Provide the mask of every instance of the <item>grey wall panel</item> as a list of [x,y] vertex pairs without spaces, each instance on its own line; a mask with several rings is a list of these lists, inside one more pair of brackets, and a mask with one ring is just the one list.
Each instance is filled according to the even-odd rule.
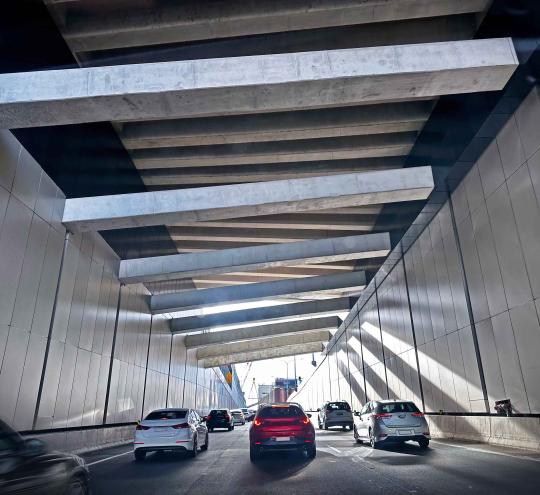
[[483,395],[478,364],[474,346],[472,331],[471,327],[466,327],[458,331],[459,335],[467,384],[472,412],[486,412],[483,402]]
[[88,371],[88,378],[84,400],[82,419],[82,426],[95,425],[96,400],[99,380],[99,375],[102,357],[99,354],[91,353],[90,358],[90,363]]
[[74,374],[73,377],[73,383],[71,395],[69,403],[68,421],[67,425],[72,427],[75,426],[81,426],[83,421],[84,400],[85,398],[88,381],[91,353],[88,351],[79,348],[77,351],[77,355]]
[[0,325],[0,371],[2,367],[2,363],[5,355],[5,351],[9,333],[10,327],[7,325]]
[[438,373],[440,381],[440,385],[442,404],[442,410],[447,411],[458,411],[459,407],[456,396],[449,349],[447,336],[445,335],[436,340],[435,341],[436,357],[435,361],[438,368]]
[[504,388],[506,393],[506,397],[511,399],[512,405],[518,413],[530,413],[530,409],[523,379],[523,375],[512,324],[510,320],[510,316],[508,312],[504,312],[492,318],[493,331],[496,345]]
[[88,284],[91,262],[90,258],[83,254],[81,254],[78,259],[77,269],[75,279],[75,283],[69,316],[66,338],[66,342],[76,346],[79,344],[84,306]]
[[486,205],[482,204],[471,216],[477,248],[480,255],[479,260],[483,278],[485,283],[485,288],[488,306],[490,315],[495,315],[507,309],[507,303],[498,259]]
[[91,351],[94,336],[99,298],[100,289],[103,270],[103,266],[94,260],[91,263],[89,278],[84,306],[81,328],[81,333],[79,341],[79,347],[86,350]]
[[540,137],[538,131],[538,116],[540,112],[540,101],[539,86],[534,87],[515,113],[516,121],[517,126],[524,152],[527,159],[529,158],[540,149]]
[[97,307],[96,318],[94,329],[94,335],[92,343],[92,351],[101,354],[103,350],[103,344],[107,319],[108,303],[112,286],[112,276],[104,269],[102,276]]
[[538,349],[540,349],[540,329],[537,312],[538,308],[538,300],[536,306],[532,301],[522,306],[511,309],[510,316],[515,337],[528,400],[531,411],[537,413],[540,411],[540,361],[538,358]]
[[486,149],[479,159],[478,162],[478,167],[481,179],[484,196],[487,198],[504,182],[505,178],[497,142],[493,141]]
[[30,334],[30,336],[24,363],[24,369],[20,386],[13,424],[18,430],[27,430],[32,428],[41,373],[45,354],[46,339],[38,334]]
[[506,185],[502,185],[487,201],[487,207],[492,227],[493,235],[500,265],[507,301],[509,308],[522,304],[532,299],[530,286],[513,213],[508,192]]
[[470,170],[464,179],[467,201],[468,201],[469,209],[470,214],[472,215],[478,207],[484,203],[483,190],[479,171],[477,165],[474,165]]
[[453,378],[456,404],[456,411],[470,412],[470,402],[464,365],[459,332],[455,332],[447,336],[451,366],[451,370],[453,374]]
[[15,137],[8,130],[2,129],[0,132],[0,185],[7,190],[11,191],[17,167],[18,158],[22,147]]
[[47,223],[50,224],[53,217],[53,212],[55,208],[58,189],[55,183],[44,172],[41,176],[34,212],[39,216]]
[[0,233],[0,272],[2,275],[2,282],[0,285],[0,324],[10,324],[13,312],[17,289],[22,268],[25,250],[32,219],[32,211],[25,206],[17,199],[11,195],[8,205]]
[[480,322],[476,323],[476,329],[479,345],[489,401],[493,405],[495,400],[499,400],[506,397],[503,383],[501,369],[494,336],[492,323],[489,318]]
[[26,354],[29,338],[29,332],[17,328],[11,327],[8,337],[3,362],[0,371],[0,390],[2,390],[2,399],[0,402],[0,417],[9,422],[13,421],[18,396],[18,392],[24,368],[24,357]]
[[18,199],[30,209],[34,210],[36,203],[41,177],[43,172],[41,168],[26,149],[22,148],[18,160],[17,168],[11,192]]
[[58,390],[55,403],[55,408],[53,416],[53,427],[66,427],[68,418],[69,406],[73,384],[74,374],[77,354],[77,350],[75,346],[66,343],[64,346],[64,350],[62,359],[62,363],[58,385]]
[[507,179],[526,159],[525,154],[514,116],[511,116],[509,120],[498,134],[496,139],[504,172]]
[[540,209],[537,202],[527,164],[524,164],[509,178],[507,183],[516,225],[532,290],[533,297],[536,298],[540,296]]

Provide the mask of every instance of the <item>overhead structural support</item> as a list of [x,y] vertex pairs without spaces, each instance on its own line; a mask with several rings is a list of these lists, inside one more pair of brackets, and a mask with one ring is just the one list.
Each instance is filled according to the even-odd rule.
[[287,304],[233,311],[207,315],[171,319],[170,328],[173,333],[192,333],[223,326],[248,324],[263,321],[273,321],[291,318],[298,318],[314,316],[330,316],[349,312],[351,303],[350,298],[336,298],[332,299]]
[[501,90],[519,64],[510,38],[499,38],[309,52],[239,57],[16,73],[0,75],[0,128],[35,127],[89,122],[206,116],[283,111],[427,98],[448,94]]
[[119,277],[122,283],[133,283],[198,277],[215,274],[257,270],[275,267],[358,259],[385,257],[391,249],[390,237],[388,233],[378,233],[353,236],[286,243],[237,248],[206,252],[181,254],[124,260],[120,262]]
[[313,343],[293,345],[279,348],[239,353],[204,359],[201,364],[205,368],[210,368],[230,364],[249,362],[270,359],[278,357],[283,357],[313,353],[318,353],[323,351],[325,345],[321,342],[313,342]]
[[443,1],[423,0],[385,0],[343,1],[327,0],[295,2],[277,2],[273,0],[260,0],[256,2],[246,2],[242,0],[228,0],[220,2],[203,2],[156,5],[151,4],[151,11],[134,7],[128,11],[116,9],[112,12],[102,9],[92,10],[93,15],[90,21],[84,15],[84,10],[68,13],[64,35],[72,50],[79,52],[171,43],[181,43],[202,40],[220,39],[277,32],[293,31],[359,24],[365,24],[481,12],[488,4],[488,0],[447,0]]
[[337,330],[342,321],[336,316],[329,316],[325,317],[321,317],[277,323],[232,329],[228,330],[188,335],[185,338],[184,342],[187,348],[197,348],[214,345],[219,347],[224,344],[285,335],[295,335],[317,331],[333,331]]
[[261,300],[269,298],[294,295],[299,296],[309,294],[313,297],[317,295],[332,295],[337,296],[359,292],[365,288],[366,282],[365,271],[354,271],[335,275],[326,275],[296,279],[288,279],[277,281],[214,288],[199,290],[185,291],[155,295],[151,297],[151,309],[153,314],[168,313],[176,311],[184,311],[204,307],[211,307],[229,303],[236,303]]
[[202,359],[214,357],[227,356],[233,354],[281,348],[293,345],[297,345],[308,344],[316,342],[327,342],[331,339],[332,335],[329,331],[314,331],[316,332],[302,333],[293,335],[279,336],[226,344],[213,345],[198,349],[196,354],[198,359]]
[[92,231],[169,224],[177,222],[197,222],[334,208],[426,199],[434,187],[431,167],[420,167],[308,178],[281,180],[261,183],[237,184],[202,188],[171,190],[70,199],[66,200],[62,221],[72,232]]

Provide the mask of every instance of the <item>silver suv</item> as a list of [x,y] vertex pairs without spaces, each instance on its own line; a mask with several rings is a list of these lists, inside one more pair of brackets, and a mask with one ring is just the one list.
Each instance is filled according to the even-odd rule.
[[429,427],[423,414],[412,401],[382,400],[380,401],[372,401],[365,404],[361,411],[354,413],[354,437],[359,444],[367,440],[373,448],[377,448],[384,443],[402,443],[409,440],[418,442],[421,448],[428,448],[430,437]]
[[318,423],[319,429],[323,429],[327,430],[329,427],[340,426],[344,429],[348,428],[352,431],[353,427],[353,417],[350,405],[345,401],[336,401],[332,402],[325,402],[318,410]]

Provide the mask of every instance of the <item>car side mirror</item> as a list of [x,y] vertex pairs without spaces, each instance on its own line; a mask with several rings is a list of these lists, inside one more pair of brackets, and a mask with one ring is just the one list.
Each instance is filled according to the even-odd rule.
[[316,411],[319,412],[322,410],[319,408],[318,407]]
[[24,455],[30,457],[34,457],[45,454],[47,450],[46,443],[39,439],[35,438],[29,438],[24,441]]
[[354,411],[353,414],[355,416],[360,416],[360,415],[359,411]]
[[312,417],[312,414],[311,413],[307,413],[307,417],[310,418]]

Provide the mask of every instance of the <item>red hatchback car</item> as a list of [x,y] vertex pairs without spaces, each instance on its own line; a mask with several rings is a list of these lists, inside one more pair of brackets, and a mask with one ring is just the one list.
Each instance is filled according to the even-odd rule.
[[308,458],[314,458],[316,454],[315,431],[310,419],[311,415],[305,413],[299,405],[290,403],[274,404],[262,406],[258,411],[252,423],[250,430],[250,460],[254,461],[260,458],[265,452],[294,450],[304,452]]

